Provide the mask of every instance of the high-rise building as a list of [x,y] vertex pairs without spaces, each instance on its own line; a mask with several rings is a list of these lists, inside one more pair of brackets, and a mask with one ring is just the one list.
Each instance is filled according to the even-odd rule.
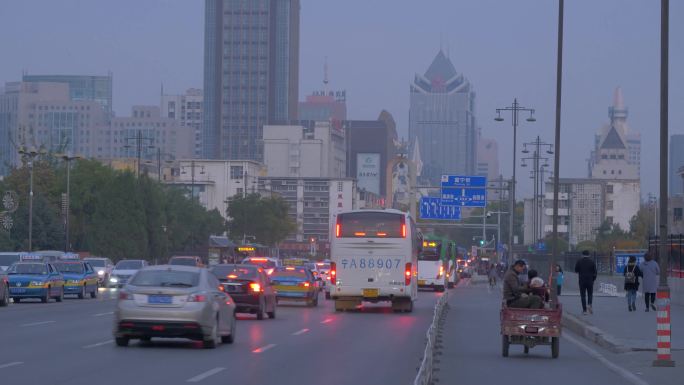
[[[483,138],[480,132],[477,144],[477,158],[476,175],[483,176],[487,178],[488,185],[499,187],[497,181],[500,176],[500,172],[498,156],[498,143],[495,139]],[[498,200],[500,197],[500,190],[493,190],[488,193],[488,200]]]
[[112,75],[111,73],[106,76],[68,75],[24,75],[22,81],[28,83],[42,82],[59,83],[63,83],[69,85],[69,96],[72,101],[93,101],[99,103],[102,107],[106,119],[110,119],[113,115],[112,106],[112,100],[113,88]]
[[298,97],[299,50],[299,24],[300,0],[205,0],[204,88],[204,115],[203,140],[204,154],[206,158],[263,160],[263,126],[269,124],[284,124],[297,119]]
[[418,143],[423,164],[422,179],[431,184],[438,184],[442,174],[474,175],[476,168],[476,146],[475,93],[468,79],[457,73],[451,60],[440,50],[424,75],[416,74],[410,89],[409,138],[412,143]]
[[681,177],[679,173],[680,168],[684,166],[684,135],[679,134],[670,136],[670,145],[669,152],[670,156],[669,173],[669,195],[671,196],[684,194],[684,190]]
[[202,90],[192,88],[187,90],[184,94],[176,95],[169,95],[162,92],[161,109],[161,117],[173,119],[178,121],[181,127],[186,127],[194,131],[194,144],[193,157],[198,158],[203,157],[202,136],[203,108],[203,94]]
[[331,121],[341,121],[347,119],[346,96],[346,91],[316,91],[311,95],[306,96],[306,101],[299,103],[299,109],[298,116],[299,120]]

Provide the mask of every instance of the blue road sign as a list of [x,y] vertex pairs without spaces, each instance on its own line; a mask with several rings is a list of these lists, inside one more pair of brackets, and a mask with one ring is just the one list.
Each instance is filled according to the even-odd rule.
[[450,220],[461,220],[461,213],[460,206],[444,206],[440,204],[440,198],[436,197],[421,197],[420,202],[420,218],[423,219]]
[[486,185],[487,181],[486,177],[480,176],[469,176],[447,175],[442,175],[441,182],[441,205],[446,206],[479,207],[486,207]]
[[448,175],[442,175],[441,180],[441,187],[486,187],[487,178],[483,176],[470,176]]

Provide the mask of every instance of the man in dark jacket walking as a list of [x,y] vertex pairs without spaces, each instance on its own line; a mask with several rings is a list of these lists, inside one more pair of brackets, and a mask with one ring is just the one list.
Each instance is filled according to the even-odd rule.
[[578,274],[581,302],[583,310],[583,314],[587,315],[587,309],[589,313],[593,314],[592,304],[593,300],[593,286],[597,276],[597,271],[595,263],[590,257],[588,249],[582,252],[583,257],[579,260],[577,262],[575,266],[575,272]]

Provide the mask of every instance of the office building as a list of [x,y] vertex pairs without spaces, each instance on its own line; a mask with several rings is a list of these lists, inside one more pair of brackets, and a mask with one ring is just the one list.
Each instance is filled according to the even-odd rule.
[[203,154],[202,140],[203,102],[204,95],[202,90],[192,88],[187,90],[184,94],[176,95],[171,95],[162,93],[161,99],[161,116],[167,118],[174,119],[178,121],[181,127],[186,127],[194,132],[193,155],[194,158],[201,158]]
[[[498,143],[495,139],[483,138],[480,132],[477,144],[477,162],[475,175],[487,177],[488,186],[496,187],[500,187],[498,181],[501,174],[500,171],[498,156]],[[499,200],[501,194],[499,190],[490,190],[487,194],[489,201]]]
[[203,143],[205,157],[215,159],[238,159],[263,160],[262,126],[272,124],[287,124],[297,118],[298,100],[299,44],[299,22],[300,0],[256,0],[244,1],[222,0],[205,0],[204,90],[204,110]]
[[475,93],[471,84],[463,74],[457,73],[451,60],[440,50],[424,75],[416,74],[413,82],[410,87],[409,140],[419,145],[423,164],[421,180],[434,185],[439,183],[442,174],[474,175],[476,170],[476,154],[477,146],[475,108]]
[[340,178],[346,177],[346,148],[345,133],[339,124],[334,124],[329,121],[306,121],[299,125],[279,126],[281,125],[264,126],[264,160],[267,170],[267,175],[273,177],[307,177]]
[[23,75],[22,82],[31,83],[43,82],[68,84],[69,96],[71,101],[93,101],[98,103],[102,107],[106,120],[113,116],[112,104],[113,86],[112,74],[111,73],[106,76],[68,75]]
[[299,103],[298,120],[329,121],[341,121],[347,119],[346,95],[346,91],[316,91],[311,95],[307,95],[305,101]]

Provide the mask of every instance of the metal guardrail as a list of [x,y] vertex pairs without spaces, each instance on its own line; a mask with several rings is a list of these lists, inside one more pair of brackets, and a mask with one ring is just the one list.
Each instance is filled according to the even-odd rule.
[[601,282],[599,288],[599,292],[602,293],[612,296],[618,296],[617,286],[615,284],[605,283]]
[[447,305],[448,297],[448,291],[445,291],[436,304],[432,322],[426,334],[426,345],[423,358],[417,374],[413,384],[416,385],[431,385],[433,382],[433,375],[436,351],[440,346],[439,342],[442,342],[437,336],[441,334],[442,326],[444,319],[444,310]]

